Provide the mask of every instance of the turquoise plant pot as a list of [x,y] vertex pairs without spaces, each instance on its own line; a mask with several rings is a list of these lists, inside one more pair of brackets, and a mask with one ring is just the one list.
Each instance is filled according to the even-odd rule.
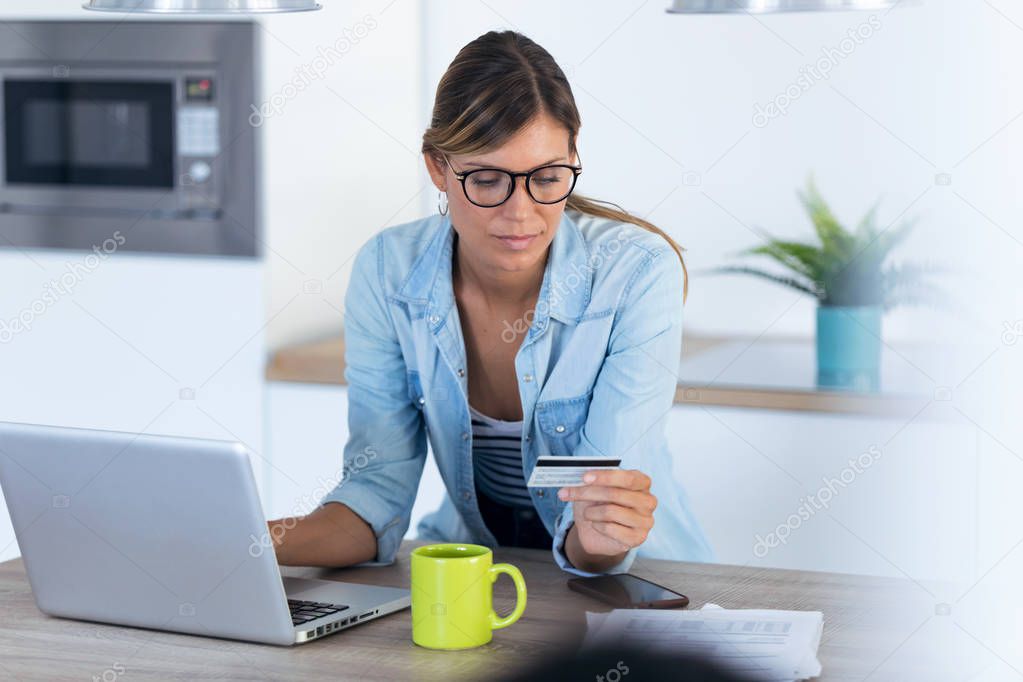
[[819,306],[816,315],[817,383],[822,388],[877,392],[880,388],[881,322],[883,312],[881,306]]

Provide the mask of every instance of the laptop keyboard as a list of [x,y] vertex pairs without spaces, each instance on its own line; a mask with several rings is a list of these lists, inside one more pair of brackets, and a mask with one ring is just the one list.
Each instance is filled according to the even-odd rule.
[[350,607],[347,605],[288,599],[288,603],[290,608],[292,619],[294,625],[301,625],[323,617],[332,615],[345,610]]

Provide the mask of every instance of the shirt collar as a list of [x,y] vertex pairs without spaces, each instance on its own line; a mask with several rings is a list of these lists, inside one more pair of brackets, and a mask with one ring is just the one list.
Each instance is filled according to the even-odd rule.
[[[542,332],[550,317],[567,324],[576,324],[589,303],[591,293],[592,271],[588,246],[578,226],[565,212],[562,217],[551,245],[533,321],[531,334]],[[452,277],[452,261],[455,233],[448,215],[431,217],[433,235],[424,251],[420,254],[395,297],[408,303],[427,306],[426,315],[437,320],[435,326],[440,326],[454,304]]]

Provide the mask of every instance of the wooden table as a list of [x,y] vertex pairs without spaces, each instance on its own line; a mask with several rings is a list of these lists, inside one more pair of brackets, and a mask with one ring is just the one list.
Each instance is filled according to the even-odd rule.
[[[498,679],[552,654],[576,646],[584,634],[585,611],[607,611],[603,605],[565,588],[568,575],[557,569],[546,550],[498,549],[495,560],[515,563],[523,572],[529,592],[527,608],[519,623],[495,633],[492,643],[469,651],[447,652],[422,649],[412,644],[408,610],[305,645],[287,648],[50,618],[37,611],[20,559],[0,564],[0,679],[132,681],[182,679],[253,680],[331,679],[336,680],[421,680]],[[695,609],[710,601],[726,608],[764,608],[820,610],[826,615],[820,655],[826,680],[939,679],[891,669],[891,655],[935,608],[920,588],[898,579],[639,559],[631,572],[688,594]],[[408,551],[419,543],[406,541],[394,566],[345,569],[283,569],[289,575],[409,587]],[[508,612],[515,598],[509,580],[501,578],[494,593],[497,611]]]

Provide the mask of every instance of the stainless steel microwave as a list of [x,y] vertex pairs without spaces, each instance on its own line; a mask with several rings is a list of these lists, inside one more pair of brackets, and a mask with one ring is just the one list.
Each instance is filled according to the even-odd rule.
[[201,22],[135,21],[6,21],[8,37],[0,45],[0,247],[41,247],[90,249],[120,232],[125,250],[253,257],[260,255],[257,132],[249,122],[249,110],[257,103],[258,27],[251,21]]

